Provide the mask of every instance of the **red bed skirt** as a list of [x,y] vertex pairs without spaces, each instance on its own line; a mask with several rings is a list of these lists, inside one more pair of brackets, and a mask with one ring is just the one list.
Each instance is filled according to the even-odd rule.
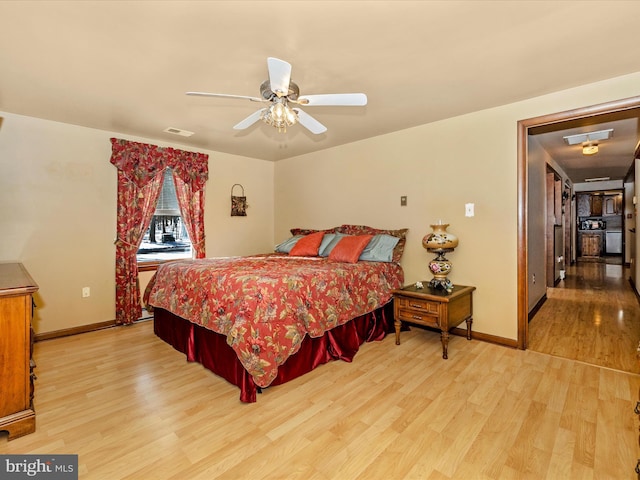
[[[205,367],[241,389],[240,400],[246,403],[256,402],[258,388],[252,378],[240,363],[234,350],[227,344],[224,336],[188,321],[165,310],[156,308],[154,312],[154,331],[156,335],[179,351],[186,354],[187,360],[201,363]],[[322,337],[315,338],[305,337],[300,350],[279,367],[278,374],[271,385],[279,385],[298,377],[329,361],[340,359],[349,362],[353,359],[360,346],[365,342],[382,340],[387,334],[393,332],[393,301],[368,314],[364,315],[326,332]]]

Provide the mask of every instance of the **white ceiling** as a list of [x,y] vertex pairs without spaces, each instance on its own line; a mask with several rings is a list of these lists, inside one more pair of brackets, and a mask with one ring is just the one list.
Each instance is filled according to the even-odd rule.
[[[604,178],[608,177],[612,180],[624,180],[633,162],[637,144],[640,137],[640,110],[633,109],[622,113],[605,115],[578,121],[565,122],[555,126],[553,131],[548,131],[534,135],[540,144],[565,172],[574,183],[584,182],[585,179]],[[600,131],[606,129],[613,129],[612,138],[597,142],[599,151],[596,155],[583,156],[581,144],[568,146],[562,137],[576,134]]]
[[[274,161],[564,89],[639,71],[640,46],[637,35],[640,1],[294,1],[3,1],[0,5],[0,110],[190,146]],[[231,127],[257,109],[258,104],[242,100],[184,96],[188,90],[259,96],[259,84],[267,78],[266,59],[270,55],[292,63],[292,77],[303,94],[364,92],[369,100],[367,107],[305,107],[306,111],[329,128],[325,134],[313,135],[297,124],[283,134],[261,123],[239,133]],[[189,139],[162,132],[168,126],[195,132]]]

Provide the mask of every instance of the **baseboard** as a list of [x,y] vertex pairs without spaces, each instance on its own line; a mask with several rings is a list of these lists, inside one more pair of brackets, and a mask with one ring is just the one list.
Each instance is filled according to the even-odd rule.
[[[94,331],[115,327],[116,325],[115,320],[102,322],[49,332],[35,335],[34,340],[36,342],[44,341]],[[517,340],[510,339],[472,331],[472,338],[477,340],[495,344],[512,348],[517,348]],[[456,327],[449,332],[453,334],[466,337],[467,333],[466,329]],[[144,318],[138,321],[148,320],[151,318]]]
[[635,294],[636,298],[639,302],[640,304],[640,294],[639,294],[637,289],[635,283],[631,277],[630,276],[628,280],[629,282],[631,287],[634,294]]
[[[471,339],[481,341],[511,348],[518,348],[517,340],[510,339],[474,331],[472,329],[471,335]],[[408,324],[404,322],[402,324],[403,328],[406,327],[417,328],[437,332],[441,332],[438,328],[420,325],[421,324]],[[467,329],[464,328],[455,327],[449,331],[450,334],[467,338]]]
[[[472,331],[471,334],[472,339],[507,347],[512,348],[518,348],[517,340],[510,339],[503,337],[496,336],[479,332]],[[466,338],[467,334],[466,328],[461,328],[455,327],[449,332],[458,336],[462,336]]]
[[65,329],[49,332],[34,335],[34,341],[36,342],[54,339],[84,333],[115,327],[116,325],[115,320],[107,321],[86,325]]
[[531,320],[539,310],[546,301],[547,297],[546,293],[545,293],[531,310],[528,315],[528,322],[532,321]]

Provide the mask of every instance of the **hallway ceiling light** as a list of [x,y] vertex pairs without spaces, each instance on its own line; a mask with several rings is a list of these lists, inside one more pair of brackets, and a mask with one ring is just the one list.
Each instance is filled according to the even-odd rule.
[[610,139],[612,137],[613,129],[607,129],[598,131],[566,136],[562,137],[568,145],[574,145],[587,143]]
[[610,177],[596,177],[594,178],[587,178],[583,181],[587,182],[606,181],[610,180]]
[[584,144],[583,143],[582,151],[583,155],[594,155],[594,154],[598,153],[599,147],[598,149],[598,144],[593,142],[589,142]]

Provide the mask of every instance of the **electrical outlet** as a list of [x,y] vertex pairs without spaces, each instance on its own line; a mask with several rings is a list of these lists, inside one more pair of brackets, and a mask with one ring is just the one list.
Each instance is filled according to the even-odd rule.
[[90,287],[83,287],[82,290],[82,297],[85,298],[90,297]]

